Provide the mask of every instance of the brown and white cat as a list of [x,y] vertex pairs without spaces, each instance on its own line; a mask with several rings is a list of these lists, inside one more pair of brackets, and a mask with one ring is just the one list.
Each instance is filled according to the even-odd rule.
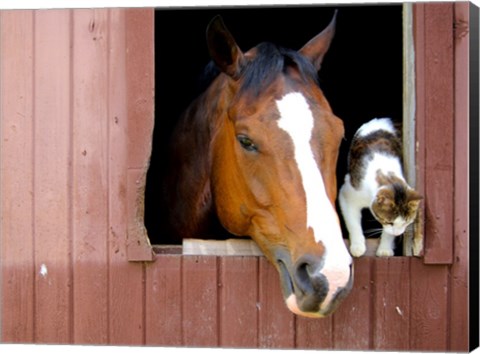
[[345,177],[345,181],[339,192],[339,205],[350,237],[350,251],[353,256],[358,257],[362,256],[366,250],[365,240],[361,223],[361,210],[368,207],[376,220],[381,223],[383,227],[379,246],[376,252],[376,256],[394,256],[394,241],[395,237],[403,234],[407,226],[415,220],[420,202],[422,197],[406,183],[403,173],[401,159],[402,150],[401,143],[393,124],[389,118],[376,118],[362,125],[355,134],[351,144],[348,159],[348,172]]

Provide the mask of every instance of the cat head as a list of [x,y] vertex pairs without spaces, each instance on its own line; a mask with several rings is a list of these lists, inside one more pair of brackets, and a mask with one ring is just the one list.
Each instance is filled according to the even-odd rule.
[[385,232],[397,236],[403,234],[407,226],[414,221],[417,214],[420,202],[423,198],[420,194],[408,186],[405,182],[396,181],[390,184],[382,186],[378,191],[370,209],[375,218],[381,223]]

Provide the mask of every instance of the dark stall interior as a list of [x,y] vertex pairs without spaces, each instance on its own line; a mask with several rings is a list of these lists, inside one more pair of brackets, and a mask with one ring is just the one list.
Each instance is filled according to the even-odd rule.
[[[337,169],[338,186],[342,186],[346,168],[346,158],[351,138],[360,125],[374,117],[390,117],[397,122],[402,121],[402,4],[390,4],[389,5],[284,7],[160,9],[155,12],[155,124],[151,162],[147,177],[145,201],[145,224],[152,244],[168,243],[168,235],[162,234],[162,217],[158,205],[160,189],[159,179],[165,162],[166,145],[174,125],[179,116],[197,94],[198,79],[209,59],[205,39],[205,27],[215,15],[220,14],[241,48],[245,51],[263,41],[270,41],[289,48],[298,49],[319,32],[330,22],[335,8],[339,9],[335,37],[319,72],[320,84],[335,114],[343,119],[346,133],[341,148]],[[367,211],[364,216],[364,229],[379,227],[371,222],[373,218]]]

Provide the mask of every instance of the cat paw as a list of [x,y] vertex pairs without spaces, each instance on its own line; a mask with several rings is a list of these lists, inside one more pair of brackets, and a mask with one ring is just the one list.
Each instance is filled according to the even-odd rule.
[[388,248],[381,248],[379,247],[376,252],[376,255],[379,257],[390,257],[394,255],[394,251],[392,249]]
[[350,248],[350,252],[352,256],[356,257],[360,257],[365,254],[366,250],[366,245],[361,243],[357,244],[351,244]]

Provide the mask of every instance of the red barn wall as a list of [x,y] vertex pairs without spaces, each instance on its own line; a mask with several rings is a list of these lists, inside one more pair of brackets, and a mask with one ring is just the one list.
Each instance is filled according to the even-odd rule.
[[[316,320],[298,318],[288,311],[283,302],[276,272],[263,257],[183,256],[179,254],[152,254],[142,223],[142,194],[153,126],[153,9],[0,11],[1,177],[1,341],[17,343],[50,343],[303,348],[461,351],[468,349],[467,264],[467,204],[468,188],[466,171],[468,112],[464,111],[468,72],[468,36],[453,32],[453,22],[468,21],[468,3],[415,4],[417,93],[417,135],[419,139],[418,172],[420,186],[425,193],[426,241],[425,257],[364,258],[355,260],[355,286],[350,296],[332,317]],[[439,175],[446,187],[440,196],[430,183]],[[431,89],[448,109],[438,110],[429,95]],[[450,130],[431,128],[434,113]],[[446,159],[431,154],[438,149]]]

